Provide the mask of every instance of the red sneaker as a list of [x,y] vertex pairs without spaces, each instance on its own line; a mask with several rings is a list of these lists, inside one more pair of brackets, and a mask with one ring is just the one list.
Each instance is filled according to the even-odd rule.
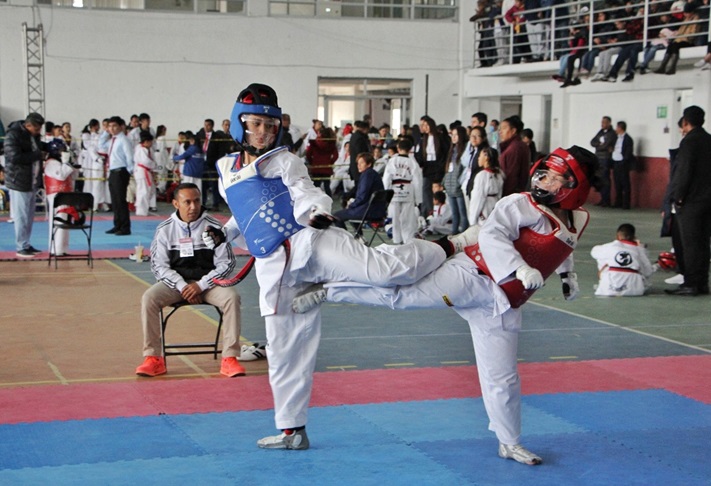
[[222,358],[220,373],[228,377],[244,376],[246,373],[245,369],[239,363],[235,357]]
[[146,356],[142,364],[136,368],[136,374],[142,376],[151,377],[161,375],[167,373],[167,369],[165,363],[165,358],[157,356]]

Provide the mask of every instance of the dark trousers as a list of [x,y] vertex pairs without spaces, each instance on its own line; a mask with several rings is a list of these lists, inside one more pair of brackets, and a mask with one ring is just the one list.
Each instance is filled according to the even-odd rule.
[[109,174],[109,189],[111,197],[112,208],[114,215],[114,229],[124,232],[131,232],[131,227],[130,216],[127,199],[127,189],[129,184],[130,176],[129,172],[125,169],[119,169],[111,170]]
[[708,287],[709,275],[709,262],[711,258],[711,203],[687,203],[677,211],[676,221],[678,221],[682,240],[684,267],[684,284],[693,287]]
[[601,190],[600,188],[601,199],[600,203],[604,206],[609,206],[611,199],[610,197],[611,189],[610,171],[611,167],[611,160],[607,159],[598,159],[600,164]]
[[638,55],[643,49],[642,43],[638,44],[632,44],[624,46],[620,52],[619,52],[616,60],[608,75],[616,78],[625,61],[628,61],[626,72],[627,75],[633,74],[636,66]]
[[218,175],[216,170],[211,170],[206,168],[203,174],[202,183],[202,202],[203,206],[208,207],[208,200],[209,192],[212,192],[212,208],[219,208],[221,203],[223,200],[220,194],[219,195]]
[[675,213],[671,218],[671,233],[672,243],[676,260],[678,273],[683,274],[685,273],[684,250],[678,217]]
[[615,203],[614,207],[621,207],[624,209],[630,209],[630,191],[631,189],[629,164],[623,161],[613,161],[613,172],[616,194]]
[[423,177],[423,201],[421,207],[420,215],[426,218],[433,210],[433,193],[432,188],[433,180],[427,177]]

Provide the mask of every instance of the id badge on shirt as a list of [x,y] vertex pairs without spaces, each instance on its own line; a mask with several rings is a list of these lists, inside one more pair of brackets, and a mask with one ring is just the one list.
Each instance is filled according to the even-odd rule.
[[194,257],[194,251],[192,239],[188,237],[188,238],[179,238],[180,252],[180,257]]

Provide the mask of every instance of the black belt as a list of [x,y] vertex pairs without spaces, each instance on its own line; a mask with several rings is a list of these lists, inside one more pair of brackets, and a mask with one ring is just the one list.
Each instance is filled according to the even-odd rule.
[[110,172],[123,171],[121,170],[126,171],[127,171],[127,168],[125,167],[120,167],[122,168],[110,169]]
[[411,182],[411,180],[404,180],[398,179],[392,181],[392,184],[410,184]]

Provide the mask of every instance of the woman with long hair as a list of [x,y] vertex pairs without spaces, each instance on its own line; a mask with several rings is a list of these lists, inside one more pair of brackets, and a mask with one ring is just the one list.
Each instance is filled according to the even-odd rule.
[[451,133],[452,141],[446,163],[443,183],[447,196],[447,203],[450,207],[452,215],[452,234],[458,234],[466,230],[469,226],[466,205],[460,181],[461,174],[463,170],[461,159],[465,152],[467,141],[467,133],[464,127],[459,126],[454,128]]

